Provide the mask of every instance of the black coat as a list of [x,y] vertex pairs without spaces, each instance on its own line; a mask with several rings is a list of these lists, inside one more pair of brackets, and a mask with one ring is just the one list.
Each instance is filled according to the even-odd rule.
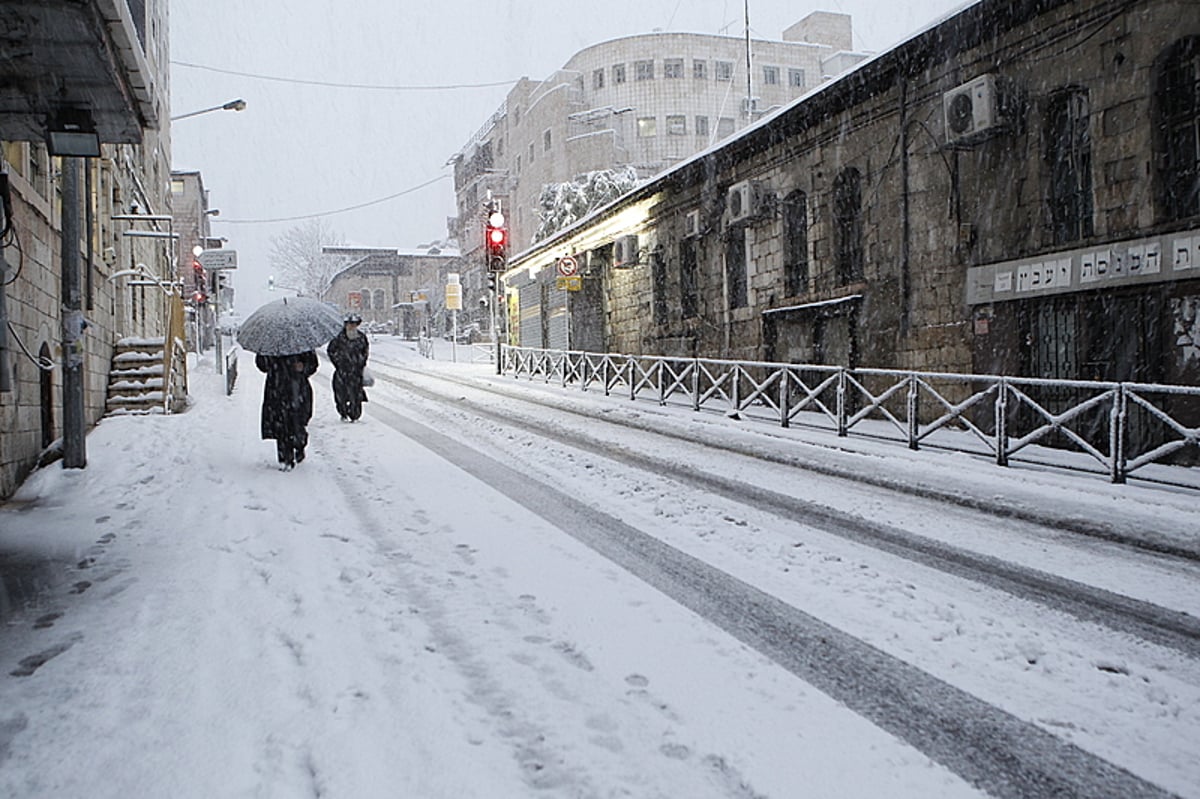
[[281,356],[256,355],[255,362],[257,368],[266,374],[261,420],[261,434],[263,439],[276,439],[291,440],[298,432],[302,432],[311,418],[313,410],[313,393],[308,378],[317,371],[318,361],[315,352],[309,351],[301,354]]
[[363,370],[367,363],[369,352],[369,344],[366,336],[360,332],[355,338],[349,338],[344,329],[328,344],[327,353],[335,369],[332,383],[334,392],[340,402],[363,396]]

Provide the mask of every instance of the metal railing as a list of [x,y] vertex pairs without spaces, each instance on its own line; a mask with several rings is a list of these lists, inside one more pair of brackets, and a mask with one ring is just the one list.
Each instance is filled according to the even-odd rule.
[[[986,455],[1004,467],[1017,455],[1053,467],[1094,470],[1098,465],[1113,483],[1123,483],[1129,475],[1153,464],[1182,466],[1200,464],[1200,387],[1013,377],[694,358],[678,358],[503,347],[501,373],[633,398],[650,397],[661,405],[676,404],[771,421],[785,427],[796,425],[827,430],[842,438],[853,434],[898,441],[915,450],[927,446]],[[1187,488],[1200,488],[1200,476],[1185,468]],[[1063,452],[1082,453],[1082,459],[1060,457]]]

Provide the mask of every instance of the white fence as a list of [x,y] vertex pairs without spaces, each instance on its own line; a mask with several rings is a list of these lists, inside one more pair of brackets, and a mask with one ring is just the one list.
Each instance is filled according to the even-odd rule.
[[[915,451],[924,445],[990,455],[1003,467],[1012,457],[1035,446],[1082,453],[1117,483],[1150,464],[1200,464],[1200,387],[1064,380],[875,369],[849,369],[835,366],[591,353],[504,346],[501,373],[629,397],[648,397],[663,405],[671,403],[772,420],[785,427],[795,424],[833,430],[839,437],[856,434],[900,440]],[[1186,486],[1196,488],[1200,483],[1186,479]]]

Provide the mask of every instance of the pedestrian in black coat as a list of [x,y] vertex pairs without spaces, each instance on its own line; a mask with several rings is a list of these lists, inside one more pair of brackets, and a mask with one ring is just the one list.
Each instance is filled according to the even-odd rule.
[[349,314],[345,319],[343,330],[327,345],[327,354],[335,368],[332,385],[336,408],[343,421],[358,421],[362,412],[362,402],[366,400],[366,393],[363,384],[363,371],[368,360],[369,344],[366,336],[358,330],[362,318],[356,314]]
[[263,439],[276,439],[277,453],[281,469],[289,470],[304,459],[308,440],[307,425],[313,413],[313,393],[308,378],[316,372],[318,365],[316,353],[312,350],[299,354],[279,356],[256,355],[255,362],[257,368],[266,374],[261,420],[261,434]]

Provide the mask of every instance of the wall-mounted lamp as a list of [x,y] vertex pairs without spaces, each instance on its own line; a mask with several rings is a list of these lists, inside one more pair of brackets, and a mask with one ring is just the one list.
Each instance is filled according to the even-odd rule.
[[65,157],[100,157],[100,140],[90,111],[84,108],[62,108],[48,118],[47,123],[46,144],[50,155]]

